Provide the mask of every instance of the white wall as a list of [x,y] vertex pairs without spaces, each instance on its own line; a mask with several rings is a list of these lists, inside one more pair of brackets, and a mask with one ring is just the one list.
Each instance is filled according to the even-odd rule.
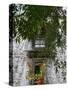
[[[26,77],[28,73],[27,73],[29,70],[29,68],[27,64],[28,61],[27,52],[23,51],[26,50],[27,48],[27,50],[31,49],[31,43],[28,42],[28,40],[22,41],[20,44],[15,42],[15,39],[13,42],[13,72],[14,86],[25,85],[29,85],[29,81],[26,79]],[[48,58],[47,63],[48,64],[47,71],[47,78],[45,75],[45,77],[47,80],[49,84],[62,83],[64,83],[65,82],[63,78],[66,77],[62,75],[62,71],[64,74],[66,72],[66,68],[58,68],[58,72],[56,74],[56,68],[57,66],[53,65],[56,63],[52,60],[49,60]],[[57,55],[56,60],[58,58],[59,59],[59,63],[62,67],[61,62],[61,61],[64,62],[66,60],[65,53],[62,53],[60,48],[58,48],[57,51]]]

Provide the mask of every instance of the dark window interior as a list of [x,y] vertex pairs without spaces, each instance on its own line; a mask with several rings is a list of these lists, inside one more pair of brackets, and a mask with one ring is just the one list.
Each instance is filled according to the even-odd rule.
[[35,74],[40,74],[40,66],[36,65],[35,68]]

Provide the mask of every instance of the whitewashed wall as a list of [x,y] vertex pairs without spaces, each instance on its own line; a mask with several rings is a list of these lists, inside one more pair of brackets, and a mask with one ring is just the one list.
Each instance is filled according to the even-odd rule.
[[[27,64],[28,60],[29,60],[27,56],[27,52],[23,50],[27,50],[31,49],[31,43],[27,41],[29,40],[22,41],[20,44],[15,42],[15,39],[13,42],[13,84],[14,86],[25,85],[29,85],[29,81],[26,79],[27,73],[29,70],[29,68]],[[47,76],[46,81],[50,84],[61,83],[65,83],[66,81],[65,79],[64,81],[64,77],[67,75],[65,75],[66,71],[66,67],[62,68],[58,68],[58,72],[56,74],[56,67],[58,66],[55,66],[55,62],[53,60],[49,60],[48,58],[47,62],[48,66],[47,71]],[[62,66],[60,62],[62,61],[63,63],[66,59],[66,55],[65,57],[66,54],[64,53],[66,52],[62,53],[60,48],[58,48],[57,51],[57,55],[56,60],[58,57],[59,61],[59,64]],[[62,73],[63,71],[63,75]]]
[[26,78],[27,74],[29,70],[29,68],[27,64],[28,60],[27,56],[27,52],[24,50],[28,49],[27,50],[30,48],[30,44],[27,40],[20,43],[16,43],[14,39],[13,44],[13,84],[14,86],[25,85],[29,85],[29,82]]
[[[62,83],[66,83],[66,65],[64,65],[66,62],[66,52],[64,47],[63,52],[62,52],[61,48],[57,48],[57,55],[55,60],[49,60],[48,58],[47,62],[48,66],[47,71],[47,80],[49,84],[53,84]],[[58,62],[57,60],[58,58]],[[57,73],[56,71],[57,69]],[[56,63],[56,61],[57,61],[57,62]]]

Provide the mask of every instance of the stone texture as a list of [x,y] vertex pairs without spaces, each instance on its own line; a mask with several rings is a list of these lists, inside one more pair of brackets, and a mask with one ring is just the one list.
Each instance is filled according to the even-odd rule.
[[[28,59],[27,54],[26,50],[31,50],[32,48],[31,47],[31,43],[27,41],[29,40],[25,40],[19,43],[16,43],[14,39],[13,41],[13,84],[14,86],[29,85],[29,80],[26,79],[26,77],[28,74],[29,68],[27,64],[29,61],[30,63],[29,57]],[[51,60],[47,59],[47,65],[48,63],[47,71],[47,75],[45,75],[45,82],[47,82],[47,84],[52,84],[61,83],[65,83],[66,81],[66,67],[62,67],[62,66],[66,61],[66,53],[64,48],[64,52],[62,53],[60,48],[57,48],[57,54],[55,62],[54,60]],[[59,66],[54,64],[56,64],[56,61],[57,59],[60,67],[57,67]],[[12,49],[10,50],[11,52],[12,50]],[[57,73],[56,71],[57,69]],[[10,58],[11,60],[11,57]]]

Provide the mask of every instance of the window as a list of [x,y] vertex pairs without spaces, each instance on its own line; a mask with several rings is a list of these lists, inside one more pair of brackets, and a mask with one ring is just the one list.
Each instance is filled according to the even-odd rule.
[[35,42],[35,47],[45,47],[45,45],[44,40],[40,39],[37,39]]
[[37,65],[35,67],[35,74],[40,74],[40,67],[41,66]]

